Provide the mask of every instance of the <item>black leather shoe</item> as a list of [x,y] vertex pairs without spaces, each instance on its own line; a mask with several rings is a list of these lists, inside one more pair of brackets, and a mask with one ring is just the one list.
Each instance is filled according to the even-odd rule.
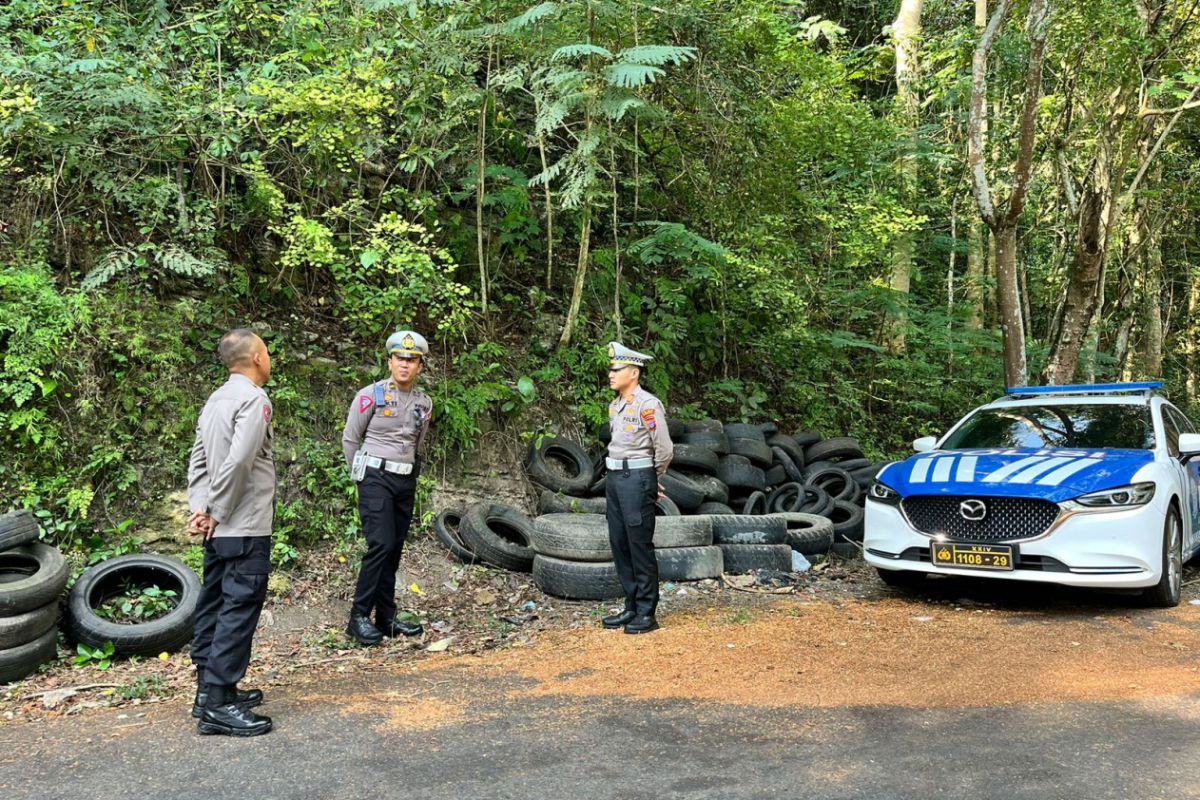
[[399,620],[391,620],[393,621],[378,624],[376,627],[383,635],[391,638],[395,638],[399,636],[410,637],[418,636],[423,633],[423,629],[420,624],[407,622]]
[[221,735],[243,737],[250,737],[265,734],[271,731],[273,724],[271,718],[257,714],[245,707],[234,703],[214,707],[210,706],[204,709],[198,724],[198,732],[203,735]]
[[607,616],[602,619],[602,624],[605,629],[616,629],[626,625],[635,619],[636,615],[634,611],[629,610],[625,610],[615,615]]
[[[263,702],[264,696],[262,690],[252,689],[250,690],[239,690],[234,701],[238,705],[248,708],[256,707]],[[208,701],[209,690],[207,684],[198,684],[197,690],[192,711],[192,717],[198,719],[202,717],[203,711]]]
[[352,614],[347,629],[347,634],[362,645],[376,645],[382,640],[383,634],[366,616]]
[[624,632],[627,634],[637,634],[648,633],[652,631],[657,630],[659,626],[654,616],[638,615],[633,618],[629,623],[625,625]]

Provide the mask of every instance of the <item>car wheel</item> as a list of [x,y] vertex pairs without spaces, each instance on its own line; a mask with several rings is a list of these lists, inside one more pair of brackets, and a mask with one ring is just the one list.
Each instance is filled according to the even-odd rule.
[[1143,598],[1147,604],[1156,607],[1173,607],[1180,604],[1182,579],[1182,523],[1178,509],[1173,505],[1169,508],[1164,525],[1162,574],[1158,583],[1144,590]]
[[923,584],[926,578],[926,573],[904,570],[893,570],[877,568],[877,572],[881,580],[889,587],[906,589],[915,587]]

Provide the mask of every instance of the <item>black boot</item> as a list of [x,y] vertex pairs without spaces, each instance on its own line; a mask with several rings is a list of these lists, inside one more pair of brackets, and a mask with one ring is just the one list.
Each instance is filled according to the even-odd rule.
[[207,701],[197,727],[198,732],[203,735],[221,735],[243,737],[250,737],[265,734],[272,730],[272,720],[268,717],[259,715],[235,702],[238,695],[237,687],[213,686],[209,685]]
[[624,633],[629,634],[637,634],[648,633],[660,628],[653,615],[638,615],[625,625]]
[[347,629],[347,634],[361,644],[370,646],[377,644],[382,640],[383,634],[366,616],[352,613]]
[[380,622],[375,626],[383,635],[391,638],[395,638],[399,636],[412,637],[422,635],[423,629],[421,625],[417,623],[411,623],[400,620],[392,620],[385,622]]
[[635,619],[636,615],[634,611],[626,608],[625,610],[615,615],[607,616],[602,619],[602,624],[605,629],[618,629]]
[[[250,690],[238,690],[235,701],[239,705],[248,708],[256,707],[263,702],[264,696],[262,690],[252,689]],[[192,711],[192,718],[202,718],[203,710],[207,704],[209,689],[208,685],[204,683],[198,683],[197,690]]]

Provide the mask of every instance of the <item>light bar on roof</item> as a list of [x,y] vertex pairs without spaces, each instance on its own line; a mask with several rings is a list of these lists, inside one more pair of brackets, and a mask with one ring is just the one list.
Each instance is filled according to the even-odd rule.
[[1156,390],[1164,386],[1161,381],[1146,382],[1044,386],[1010,387],[1005,389],[1005,395],[1042,395],[1065,394],[1142,392]]

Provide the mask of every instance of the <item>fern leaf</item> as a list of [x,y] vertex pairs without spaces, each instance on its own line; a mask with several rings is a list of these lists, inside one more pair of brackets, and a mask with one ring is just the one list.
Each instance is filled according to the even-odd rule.
[[611,65],[604,70],[604,78],[611,84],[619,87],[633,89],[652,83],[660,76],[665,74],[664,70],[658,67],[644,64],[618,63]]
[[92,291],[109,282],[129,268],[134,262],[136,255],[133,251],[126,248],[117,248],[104,254],[95,266],[85,277],[82,282],[81,287],[84,291]]
[[551,61],[567,60],[579,58],[585,56],[598,56],[608,60],[612,60],[613,56],[612,52],[605,48],[590,44],[580,43],[560,47],[551,55]]
[[617,57],[618,62],[634,64],[661,66],[668,64],[679,64],[694,60],[696,53],[696,48],[692,47],[661,45],[644,45],[621,50]]

